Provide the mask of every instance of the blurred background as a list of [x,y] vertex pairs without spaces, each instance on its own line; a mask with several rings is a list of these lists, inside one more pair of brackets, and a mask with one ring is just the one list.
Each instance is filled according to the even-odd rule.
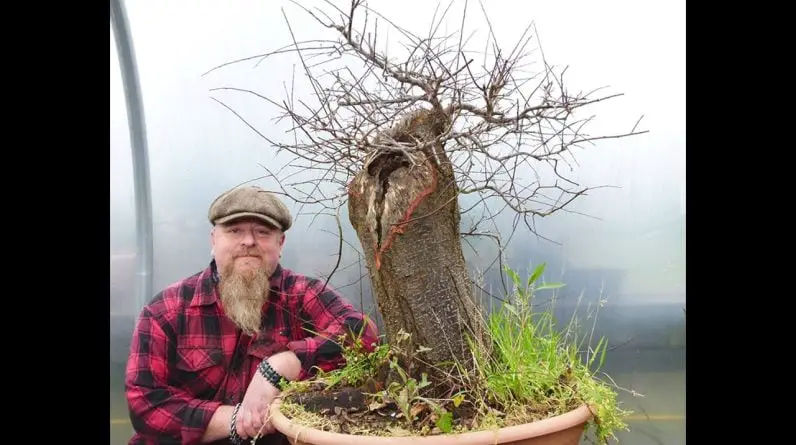
[[[594,334],[606,336],[610,348],[604,370],[617,384],[624,407],[633,411],[629,432],[618,434],[622,444],[685,444],[685,2],[579,1],[559,2],[491,0],[483,2],[501,46],[511,48],[531,21],[535,23],[548,62],[567,66],[569,89],[586,91],[603,86],[625,95],[592,108],[596,116],[591,133],[625,133],[644,115],[641,126],[651,132],[627,139],[605,140],[578,152],[572,175],[583,184],[615,186],[594,191],[572,205],[576,213],[560,213],[538,223],[537,230],[551,242],[521,231],[514,236],[506,251],[508,265],[524,274],[539,263],[547,262],[546,280],[566,283],[557,298],[557,314],[565,320],[576,310],[585,317],[603,299]],[[284,123],[276,123],[277,108],[248,94],[209,91],[219,87],[249,88],[268,97],[282,98],[295,72],[301,73],[294,54],[233,65],[203,76],[209,69],[226,62],[272,51],[292,42],[282,9],[297,39],[336,38],[289,1],[127,0],[125,4],[134,46],[146,121],[154,233],[153,292],[206,266],[210,258],[208,205],[221,191],[266,174],[261,165],[277,171],[286,160],[228,110],[210,98],[221,99],[271,139],[285,139]],[[111,207],[110,371],[111,445],[126,444],[132,434],[123,391],[123,379],[132,329],[141,304],[136,292],[136,218],[131,147],[125,98],[114,33],[111,29],[110,85]],[[335,266],[338,242],[336,222],[330,217],[313,218],[311,210],[291,205],[297,225],[288,232],[283,264],[292,269],[325,278]],[[437,3],[420,0],[370,0],[369,5],[398,24],[422,35],[428,30]],[[352,248],[346,246],[342,263],[348,267],[335,273],[331,282],[365,311],[374,312],[368,280],[358,278],[367,271]],[[463,247],[473,270],[485,270],[493,261],[496,247],[490,240],[473,240]],[[483,13],[477,2],[470,1],[467,28],[484,31]],[[502,286],[495,270],[484,277],[484,288],[499,296]],[[341,215],[346,242],[359,246],[345,213]],[[297,78],[295,96],[310,95],[307,83]],[[461,15],[449,16],[448,32],[458,31]],[[510,228],[513,214],[497,219],[500,229]],[[272,189],[273,181],[257,180],[252,183]],[[308,6],[321,5],[320,1],[301,1]]]

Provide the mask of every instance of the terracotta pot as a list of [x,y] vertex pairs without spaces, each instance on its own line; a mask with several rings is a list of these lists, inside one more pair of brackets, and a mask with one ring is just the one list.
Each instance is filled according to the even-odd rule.
[[273,424],[276,429],[287,437],[292,445],[462,445],[485,445],[490,444],[513,445],[576,445],[580,443],[586,423],[593,417],[590,409],[585,405],[567,413],[540,421],[494,430],[445,435],[388,437],[352,435],[328,432],[297,425],[280,412],[281,400],[277,399],[273,404],[270,411]]

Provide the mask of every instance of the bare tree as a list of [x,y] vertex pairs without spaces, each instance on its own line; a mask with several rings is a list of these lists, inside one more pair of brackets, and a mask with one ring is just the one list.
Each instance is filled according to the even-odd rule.
[[[301,8],[337,36],[334,40],[293,41],[291,45],[257,59],[288,51],[297,54],[315,98],[295,99],[290,91],[284,100],[274,100],[245,89],[276,106],[292,123],[293,137],[291,142],[273,141],[246,123],[272,145],[293,155],[293,169],[320,171],[319,181],[292,181],[286,176],[277,178],[284,194],[299,202],[335,209],[347,203],[350,221],[361,243],[380,314],[384,319],[388,341],[395,344],[400,331],[411,334],[412,350],[424,346],[415,363],[471,363],[466,336],[485,346],[483,324],[462,250],[462,235],[490,235],[480,231],[483,220],[476,221],[468,230],[461,230],[460,216],[487,201],[499,201],[503,208],[484,216],[489,219],[507,208],[534,234],[534,219],[559,212],[590,189],[565,176],[574,149],[604,138],[618,138],[637,134],[638,121],[628,133],[592,137],[584,132],[591,118],[576,118],[582,108],[620,95],[593,96],[597,91],[573,94],[564,86],[564,71],[551,67],[540,50],[535,73],[526,64],[535,27],[529,25],[516,45],[506,52],[497,45],[489,22],[488,48],[479,57],[466,50],[467,38],[463,29],[452,35],[438,35],[452,3],[433,21],[427,38],[414,35],[367,7],[362,0],[353,0],[344,10],[327,1],[328,10]],[[405,46],[397,51],[382,44],[385,28],[399,31]],[[478,196],[477,204],[461,209],[459,195]],[[460,28],[464,28],[468,6],[465,2]],[[330,194],[318,182],[337,186]]]

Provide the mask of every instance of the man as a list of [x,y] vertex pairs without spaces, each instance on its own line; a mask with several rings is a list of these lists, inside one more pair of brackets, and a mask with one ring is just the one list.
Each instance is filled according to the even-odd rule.
[[287,231],[293,223],[288,208],[274,195],[256,187],[235,188],[218,197],[209,208],[213,258],[206,269],[167,287],[143,308],[134,331],[126,373],[126,392],[134,434],[129,444],[162,444],[241,443],[245,440],[260,437],[259,443],[282,443],[284,436],[276,433],[267,418],[269,405],[279,393],[279,380],[303,379],[313,374],[316,367],[328,371],[343,365],[340,343],[341,336],[360,338],[366,348],[372,349],[378,335],[374,324],[342,297],[319,280],[301,275],[281,266],[280,259]]

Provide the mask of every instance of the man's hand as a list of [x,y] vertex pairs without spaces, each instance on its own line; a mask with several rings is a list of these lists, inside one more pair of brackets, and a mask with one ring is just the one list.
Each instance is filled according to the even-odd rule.
[[[248,387],[240,408],[236,422],[238,434],[244,439],[255,438],[259,432],[261,436],[275,432],[270,420],[266,421],[271,403],[280,394],[280,390],[269,382],[258,372],[252,379]],[[269,364],[281,375],[288,380],[296,380],[301,370],[301,364],[295,354],[289,351],[285,351],[277,354],[267,359]]]
[[[244,439],[248,439],[256,437],[266,419],[269,407],[273,400],[280,392],[277,388],[272,385],[258,372],[253,378],[249,385],[243,400],[236,420],[238,434]],[[263,435],[273,432],[273,428],[269,425],[260,433]]]

